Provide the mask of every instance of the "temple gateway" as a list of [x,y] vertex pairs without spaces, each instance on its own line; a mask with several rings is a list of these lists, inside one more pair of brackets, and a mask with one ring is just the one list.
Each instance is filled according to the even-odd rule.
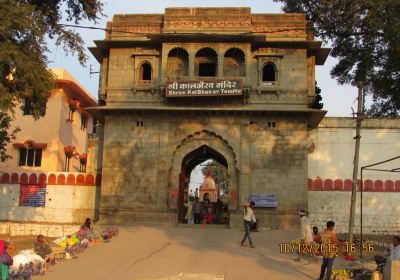
[[226,168],[227,184],[224,201],[228,206],[229,224],[233,226],[242,224],[241,201],[253,196],[274,198],[271,207],[256,208],[257,216],[262,224],[288,227],[295,220],[298,209],[307,207],[308,152],[313,147],[308,133],[316,128],[326,112],[312,107],[315,96],[315,66],[324,64],[330,49],[321,48],[321,42],[314,40],[312,28],[303,14],[252,14],[250,8],[167,8],[164,14],[141,14],[115,15],[108,24],[105,39],[97,41],[91,51],[101,65],[99,100],[100,107],[92,110],[104,127],[98,126],[103,151],[99,150],[98,171],[102,172],[102,184],[99,196],[99,217],[101,222],[124,223],[142,222],[171,223],[180,222],[192,170],[207,159],[212,159]]

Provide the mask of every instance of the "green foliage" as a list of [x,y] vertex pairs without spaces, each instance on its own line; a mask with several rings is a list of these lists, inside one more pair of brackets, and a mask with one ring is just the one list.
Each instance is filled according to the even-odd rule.
[[[5,113],[0,111],[0,147],[6,147],[8,143],[15,139],[15,135],[19,130],[19,128],[14,128],[11,132],[11,134],[9,131],[11,127],[11,119],[9,115]],[[5,150],[4,148],[0,148],[0,161],[4,161],[11,157],[10,156],[6,154]]]
[[[24,97],[32,100],[32,113],[35,118],[39,118],[47,101],[47,95],[54,85],[53,78],[47,67],[48,61],[46,54],[48,51],[46,38],[54,39],[57,46],[62,46],[66,54],[76,54],[81,64],[84,64],[87,59],[82,38],[75,32],[64,27],[61,21],[73,21],[77,23],[84,19],[96,22],[102,10],[102,4],[97,0],[0,0],[0,111],[12,117],[17,104],[23,104]],[[2,126],[0,132],[1,137],[6,137],[0,139],[0,153],[4,153],[5,146],[11,139]],[[62,18],[64,10],[68,18]],[[6,159],[1,156],[1,160]]]
[[396,0],[305,0],[273,0],[277,2],[283,2],[285,12],[304,12],[314,24],[316,36],[332,44],[332,56],[338,58],[339,62],[331,69],[331,75],[341,84],[350,84],[356,86],[360,84],[365,85],[367,93],[372,95],[373,105],[367,114],[375,116],[387,116],[392,117],[400,115],[400,20],[398,14],[400,10],[400,1]]
[[321,93],[321,89],[317,86],[317,82],[315,82],[315,91],[316,95],[314,100],[312,104],[311,103],[311,108],[316,109],[322,109],[323,107],[323,103],[321,103],[322,99]]

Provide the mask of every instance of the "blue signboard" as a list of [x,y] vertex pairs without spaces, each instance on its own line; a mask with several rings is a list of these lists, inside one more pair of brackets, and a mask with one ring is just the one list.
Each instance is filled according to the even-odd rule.
[[45,185],[35,184],[31,184],[29,185],[25,184],[21,184],[20,187],[20,199],[19,206],[26,206],[41,207],[45,207],[46,187]]
[[249,196],[249,201],[251,201],[255,203],[255,207],[262,208],[277,208],[278,204],[278,201],[276,195],[256,195],[254,194]]

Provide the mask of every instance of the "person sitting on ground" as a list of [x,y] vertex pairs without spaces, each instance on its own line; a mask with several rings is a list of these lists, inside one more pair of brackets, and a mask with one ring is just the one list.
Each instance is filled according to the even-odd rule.
[[90,217],[86,218],[85,222],[81,227],[77,234],[77,236],[80,240],[84,240],[85,239],[92,243],[100,240],[96,235],[92,226],[92,221]]
[[400,260],[400,237],[398,236],[394,236],[392,240],[392,244],[386,251],[385,256],[376,255],[375,257],[375,261],[377,265],[377,270],[381,272],[383,272],[383,268],[387,261],[388,260],[392,260],[390,261],[396,260]]
[[52,253],[52,250],[45,240],[43,234],[42,236],[41,234],[37,236],[37,242],[34,242],[34,248],[35,252],[45,260],[48,261],[48,257],[47,256]]

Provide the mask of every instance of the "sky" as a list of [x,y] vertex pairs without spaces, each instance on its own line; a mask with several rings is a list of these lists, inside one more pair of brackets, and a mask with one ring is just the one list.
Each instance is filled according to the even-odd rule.
[[[97,24],[83,21],[80,25],[105,28],[107,21],[111,21],[114,14],[153,13],[163,13],[166,7],[251,7],[252,13],[281,13],[281,4],[273,2],[272,0],[220,0],[216,1],[190,0],[185,1],[159,0],[153,0],[139,1],[135,0],[115,1],[103,1],[104,5],[103,12],[107,17],[101,18]],[[357,88],[350,86],[340,86],[335,80],[330,77],[330,71],[337,61],[333,58],[329,57],[323,66],[316,66],[316,79],[322,91],[322,96],[324,105],[323,109],[328,111],[327,116],[345,116],[350,117],[352,112],[351,108],[356,109]],[[50,52],[48,56],[50,68],[64,68],[70,73],[97,99],[98,89],[98,74],[90,75],[89,70],[91,64],[93,69],[96,73],[99,69],[99,64],[87,49],[87,54],[89,57],[86,67],[82,67],[79,63],[77,58],[71,55],[67,56],[61,47],[56,47],[52,41],[49,41],[49,46]],[[76,28],[74,30],[82,36],[86,47],[94,46],[94,40],[100,40],[104,39],[104,31],[91,30]]]

